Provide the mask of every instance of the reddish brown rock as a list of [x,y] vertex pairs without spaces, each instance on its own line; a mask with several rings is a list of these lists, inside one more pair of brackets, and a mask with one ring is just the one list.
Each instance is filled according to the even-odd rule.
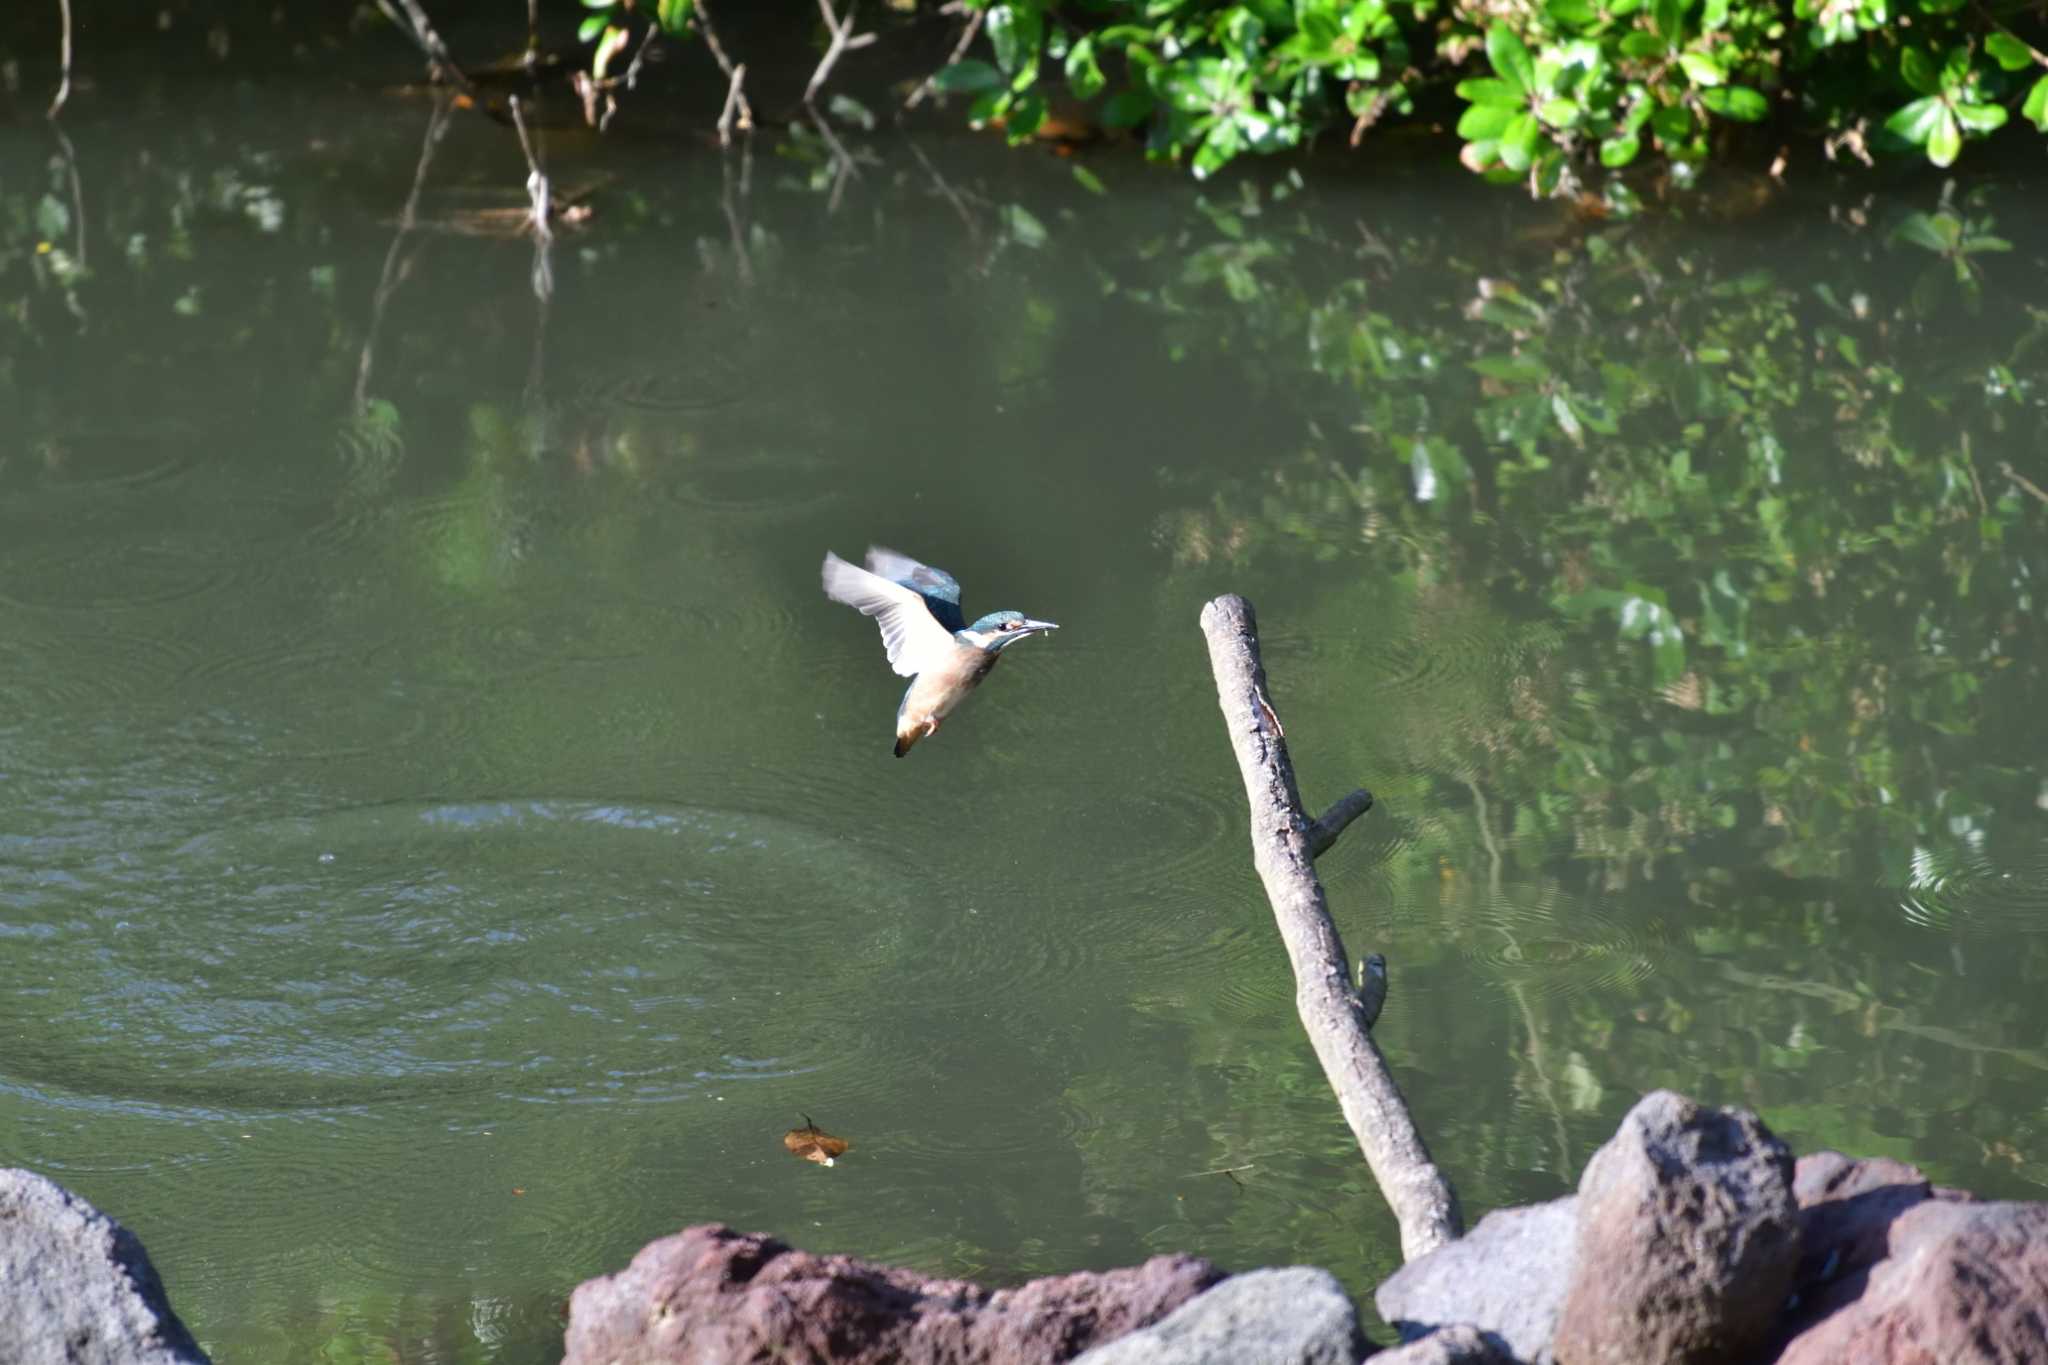
[[750,1361],[786,1365],[878,1365],[882,1362],[1028,1365],[1067,1361],[1084,1350],[1157,1321],[1223,1277],[1210,1262],[1187,1256],[1158,1257],[1138,1267],[1047,1278],[995,1292],[968,1281],[936,1279],[847,1257],[807,1253],[767,1237],[704,1224],[649,1244],[620,1273],[584,1282],[572,1295],[564,1365],[743,1365]]
[[[1938,1191],[1911,1203],[1888,1220],[1884,1258],[1834,1284],[1827,1302],[1812,1311],[1834,1310],[1794,1337],[1779,1358],[1779,1365],[1821,1365],[1850,1360],[1865,1365],[2008,1365],[2048,1359],[2048,1204],[1965,1203]],[[1903,1188],[1899,1181],[1876,1192]]]
[[1672,1092],[1653,1092],[1632,1109],[1615,1135],[1589,1162],[1579,1188],[1576,1258],[1551,1348],[1561,1365],[1697,1365],[1749,1359],[1769,1335],[1792,1284],[1801,1232],[1791,1190],[1793,1163],[1789,1151],[1755,1116],[1744,1111],[1705,1109]]
[[1967,1193],[1935,1189],[1917,1168],[1888,1158],[1854,1159],[1830,1150],[1800,1157],[1795,1168],[1794,1195],[1800,1207],[1802,1252],[1795,1283],[1793,1308],[1782,1327],[1779,1340],[1787,1340],[1862,1295],[1869,1270],[1887,1255],[1891,1225],[1901,1214],[1929,1199],[1969,1200]]

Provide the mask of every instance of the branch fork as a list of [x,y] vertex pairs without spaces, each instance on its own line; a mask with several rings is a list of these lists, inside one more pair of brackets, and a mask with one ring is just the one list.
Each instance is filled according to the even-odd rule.
[[1244,598],[1229,594],[1209,602],[1200,615],[1219,700],[1249,801],[1253,857],[1296,977],[1296,1010],[1368,1165],[1399,1224],[1404,1260],[1414,1260],[1461,1234],[1462,1216],[1455,1193],[1432,1159],[1370,1030],[1387,995],[1385,959],[1372,953],[1360,966],[1356,985],[1314,864],[1351,822],[1371,807],[1372,796],[1360,789],[1334,803],[1320,820],[1310,820],[1303,809],[1283,730],[1270,700],[1253,610]]

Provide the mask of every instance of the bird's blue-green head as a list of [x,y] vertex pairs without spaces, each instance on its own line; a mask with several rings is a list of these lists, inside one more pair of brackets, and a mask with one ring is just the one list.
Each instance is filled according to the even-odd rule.
[[1004,610],[987,614],[955,634],[960,640],[992,653],[998,653],[1030,635],[1059,629],[1056,623],[1029,618],[1014,610]]

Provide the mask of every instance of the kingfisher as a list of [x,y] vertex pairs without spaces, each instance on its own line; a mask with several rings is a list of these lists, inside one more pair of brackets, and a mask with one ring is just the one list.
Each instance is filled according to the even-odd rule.
[[941,723],[993,670],[1002,652],[1028,636],[1058,629],[1056,623],[1029,618],[1014,610],[996,611],[965,625],[960,603],[960,586],[952,576],[892,550],[870,546],[862,569],[828,551],[821,567],[825,594],[876,619],[893,672],[913,679],[898,708],[893,752],[900,759],[920,740],[936,733]]

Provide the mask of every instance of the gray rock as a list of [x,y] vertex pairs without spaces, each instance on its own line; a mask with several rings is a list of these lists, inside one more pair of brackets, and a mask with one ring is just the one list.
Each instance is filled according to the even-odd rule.
[[206,1365],[207,1359],[169,1306],[160,1280],[137,1237],[52,1181],[25,1170],[0,1168],[0,1360],[9,1365]]
[[1455,1325],[1441,1328],[1422,1338],[1370,1356],[1371,1365],[1516,1365],[1515,1357],[1496,1344],[1497,1339],[1470,1325]]
[[1410,1343],[1444,1325],[1469,1324],[1496,1339],[1506,1349],[1502,1357],[1543,1365],[1552,1361],[1550,1346],[1566,1294],[1577,1239],[1577,1198],[1573,1196],[1534,1206],[1494,1211],[1464,1236],[1402,1267],[1379,1287],[1374,1299],[1379,1312]]
[[1791,1288],[1800,1248],[1800,1223],[1792,1191],[1793,1161],[1790,1152],[1752,1113],[1705,1109],[1675,1093],[1660,1090],[1643,1098],[1589,1163],[1579,1186],[1577,1253],[1552,1347],[1561,1365],[1701,1365],[1749,1358],[1770,1332]]
[[1331,1274],[1314,1266],[1254,1270],[1228,1278],[1154,1324],[1079,1355],[1073,1365],[1357,1365],[1368,1349],[1348,1294]]

